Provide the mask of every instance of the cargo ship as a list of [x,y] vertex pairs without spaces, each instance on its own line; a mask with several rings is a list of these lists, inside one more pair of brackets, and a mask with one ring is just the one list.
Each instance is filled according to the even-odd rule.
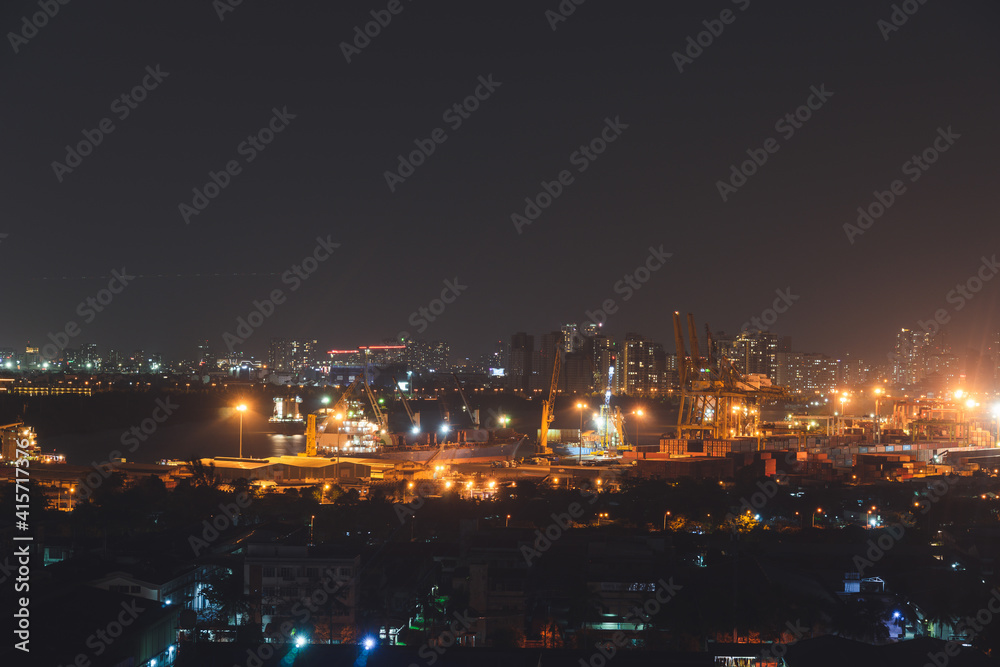
[[531,453],[532,446],[526,437],[510,429],[456,429],[446,424],[436,432],[422,432],[416,428],[408,433],[392,433],[378,423],[366,418],[361,402],[350,401],[337,412],[332,410],[320,415],[316,436],[317,454],[329,456],[345,456],[419,462],[460,462],[471,463],[514,458],[517,454],[526,455]]

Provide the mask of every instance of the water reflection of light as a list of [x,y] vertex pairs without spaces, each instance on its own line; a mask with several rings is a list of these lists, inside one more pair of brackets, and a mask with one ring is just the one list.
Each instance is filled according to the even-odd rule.
[[303,451],[305,436],[300,434],[296,435],[274,434],[268,434],[270,452],[265,456],[272,456],[295,455],[298,451]]

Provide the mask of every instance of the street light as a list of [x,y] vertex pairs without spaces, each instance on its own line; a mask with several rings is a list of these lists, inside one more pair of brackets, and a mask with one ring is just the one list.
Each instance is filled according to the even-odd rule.
[[[636,421],[636,451],[638,451],[639,441],[639,427],[640,421],[638,418]],[[638,409],[633,412],[639,418],[644,417],[644,413],[642,409]]]
[[872,528],[874,524],[871,518],[871,516],[872,512],[876,511],[876,506],[872,506],[870,510],[869,510],[867,514],[868,518],[868,529]]
[[582,459],[583,439],[582,435],[583,419],[583,413],[584,409],[588,409],[590,407],[580,401],[575,405],[580,412],[580,438],[578,454],[578,461],[579,465],[582,465]]
[[239,458],[242,458],[242,441],[243,419],[243,415],[247,409],[247,406],[244,404],[240,404],[236,408],[240,415],[239,436]]
[[597,525],[600,526],[600,522],[601,518],[606,518],[608,517],[608,513],[599,513],[598,516],[598,521]]
[[822,509],[818,507],[812,515],[812,527],[815,528],[815,518],[817,513],[822,513]]

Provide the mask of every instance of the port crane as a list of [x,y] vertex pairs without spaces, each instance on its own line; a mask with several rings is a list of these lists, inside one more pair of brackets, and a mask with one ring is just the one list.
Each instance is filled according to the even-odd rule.
[[462,387],[462,385],[456,373],[453,372],[452,375],[455,380],[466,410],[470,417],[472,423],[472,427],[477,430],[480,428],[479,417],[478,410],[474,411],[472,410]]
[[548,398],[543,403],[540,435],[539,440],[540,452],[542,455],[551,453],[547,442],[549,426],[554,419],[555,401],[556,397],[561,363],[561,358],[557,347],[555,350],[552,374]]
[[420,432],[420,422],[419,413],[415,413],[412,409],[400,386],[399,382],[395,376],[392,377],[393,381],[402,403],[411,423],[414,435]]
[[687,314],[687,325],[691,348],[689,355],[685,345],[681,316],[678,311],[672,314],[681,393],[676,430],[677,438],[712,439],[724,439],[735,436],[759,437],[759,416],[761,403],[769,400],[788,399],[787,391],[782,387],[771,385],[768,379],[751,379],[738,370],[732,360],[722,355],[716,355],[710,330],[706,324],[707,346],[705,358],[701,353],[693,314]]

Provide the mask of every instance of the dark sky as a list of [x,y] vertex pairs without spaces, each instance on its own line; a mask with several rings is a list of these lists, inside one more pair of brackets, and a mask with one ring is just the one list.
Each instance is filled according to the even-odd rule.
[[[800,297],[772,327],[804,350],[881,356],[898,329],[947,310],[956,344],[978,343],[999,326],[996,279],[958,311],[946,294],[1000,249],[996,230],[1000,5],[991,0],[929,1],[886,41],[876,22],[893,13],[890,2],[656,2],[588,0],[553,31],[544,13],[559,2],[402,1],[403,10],[348,64],[339,46],[388,2],[243,2],[221,22],[211,0],[192,2],[70,2],[15,53],[8,36],[0,47],[4,97],[0,98],[1,270],[5,277],[0,345],[22,347],[75,320],[83,331],[75,340],[189,356],[198,338],[222,347],[222,334],[276,288],[288,298],[244,345],[249,353],[262,354],[269,336],[309,335],[326,347],[355,347],[403,332],[451,341],[457,354],[476,354],[518,329],[540,334],[617,299],[607,328],[670,340],[669,315],[675,308],[730,332],[771,305],[779,288]],[[187,225],[177,207],[234,158],[243,171]],[[383,174],[438,127],[448,139],[392,193]],[[772,136],[781,148],[724,203],[716,183]],[[907,188],[883,217],[850,244],[844,227],[896,178]],[[106,117],[116,128],[60,184],[51,165]],[[564,169],[574,182],[520,235],[510,218]],[[75,310],[123,266],[138,277],[89,324]],[[902,173],[903,164],[949,127],[962,137],[915,183]],[[342,245],[294,293],[280,275],[313,251],[320,234]],[[681,74],[672,57],[727,8],[736,18]],[[237,146],[268,123],[276,106],[297,117],[250,163]],[[441,115],[490,75],[501,85],[454,131]],[[422,333],[408,321],[455,277],[468,288]],[[629,126],[582,174],[570,155],[600,134],[608,117]],[[661,246],[673,256],[626,302],[614,286]],[[122,121],[111,105],[157,65],[169,75]],[[787,140],[774,122],[806,102],[814,85],[834,94]],[[18,31],[37,3],[10,2],[0,12],[2,31]]]

